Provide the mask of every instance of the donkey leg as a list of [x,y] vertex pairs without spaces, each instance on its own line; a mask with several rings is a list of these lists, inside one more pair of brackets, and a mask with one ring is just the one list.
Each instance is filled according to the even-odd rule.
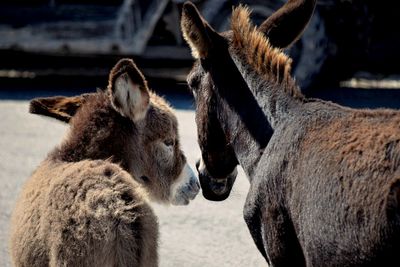
[[261,230],[261,221],[260,210],[258,206],[253,206],[246,202],[244,209],[244,219],[247,225],[254,242],[256,246],[260,252],[267,262],[269,265],[269,260],[267,256],[263,241]]
[[261,229],[268,257],[270,258],[270,266],[306,266],[306,264],[302,249],[300,245],[292,223],[285,209],[281,207],[273,205],[266,205],[261,213]]
[[262,188],[256,188],[252,185],[246,199],[244,210],[244,217],[250,232],[257,247],[268,263],[270,267],[289,266],[305,266],[305,260],[292,223],[286,211],[281,202],[278,198],[271,195],[266,196],[265,193],[267,191],[271,193],[264,185]]

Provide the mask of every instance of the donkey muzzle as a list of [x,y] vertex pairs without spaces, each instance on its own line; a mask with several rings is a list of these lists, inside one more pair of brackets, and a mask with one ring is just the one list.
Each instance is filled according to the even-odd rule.
[[171,187],[171,198],[170,202],[174,205],[187,205],[192,200],[196,197],[200,190],[200,185],[197,178],[187,163],[183,168],[181,173],[177,179]]
[[237,175],[236,167],[230,174],[223,178],[216,178],[211,176],[208,171],[206,167],[201,160],[196,163],[196,167],[198,172],[203,195],[207,200],[214,201],[222,201],[229,197],[231,190]]

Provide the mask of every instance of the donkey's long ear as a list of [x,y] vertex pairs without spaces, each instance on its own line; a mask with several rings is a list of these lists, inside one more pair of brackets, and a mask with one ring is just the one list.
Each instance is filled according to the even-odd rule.
[[43,115],[50,117],[55,118],[61,121],[68,123],[70,120],[85,101],[86,97],[91,94],[85,94],[80,96],[68,97],[60,96],[40,98],[36,98],[30,101],[29,113]]
[[317,0],[290,0],[265,21],[260,25],[259,30],[263,32],[268,37],[270,42],[274,47],[281,48],[286,48],[295,42],[301,36],[313,14]]
[[200,14],[196,7],[190,2],[185,2],[182,9],[181,26],[182,32],[184,38],[191,48],[193,57],[197,59],[200,58],[204,59],[209,55],[209,51],[213,48],[213,40],[218,34],[205,20]]
[[112,104],[115,109],[124,116],[130,118],[134,121],[142,120],[145,116],[149,105],[150,98],[146,80],[143,75],[139,70],[131,59],[121,59],[110,72],[108,88],[110,95]]

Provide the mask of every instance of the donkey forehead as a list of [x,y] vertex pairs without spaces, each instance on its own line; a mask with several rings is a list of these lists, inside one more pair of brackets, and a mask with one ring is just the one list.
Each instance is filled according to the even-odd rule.
[[146,129],[148,129],[151,135],[155,135],[157,137],[161,137],[166,136],[172,134],[177,134],[178,128],[178,124],[176,116],[174,114],[173,110],[166,101],[162,98],[154,94],[150,94],[150,107],[147,113],[146,118]]

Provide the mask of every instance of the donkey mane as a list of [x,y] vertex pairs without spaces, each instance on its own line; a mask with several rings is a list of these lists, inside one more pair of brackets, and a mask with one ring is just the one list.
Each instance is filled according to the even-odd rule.
[[249,17],[251,12],[247,7],[239,6],[233,10],[231,22],[232,35],[232,41],[231,46],[236,54],[245,60],[261,77],[282,87],[290,96],[297,98],[303,98],[302,94],[295,82],[294,78],[290,75],[292,59],[285,54],[281,49],[275,48],[271,45],[269,41],[262,32],[258,31],[257,27],[252,24]]

